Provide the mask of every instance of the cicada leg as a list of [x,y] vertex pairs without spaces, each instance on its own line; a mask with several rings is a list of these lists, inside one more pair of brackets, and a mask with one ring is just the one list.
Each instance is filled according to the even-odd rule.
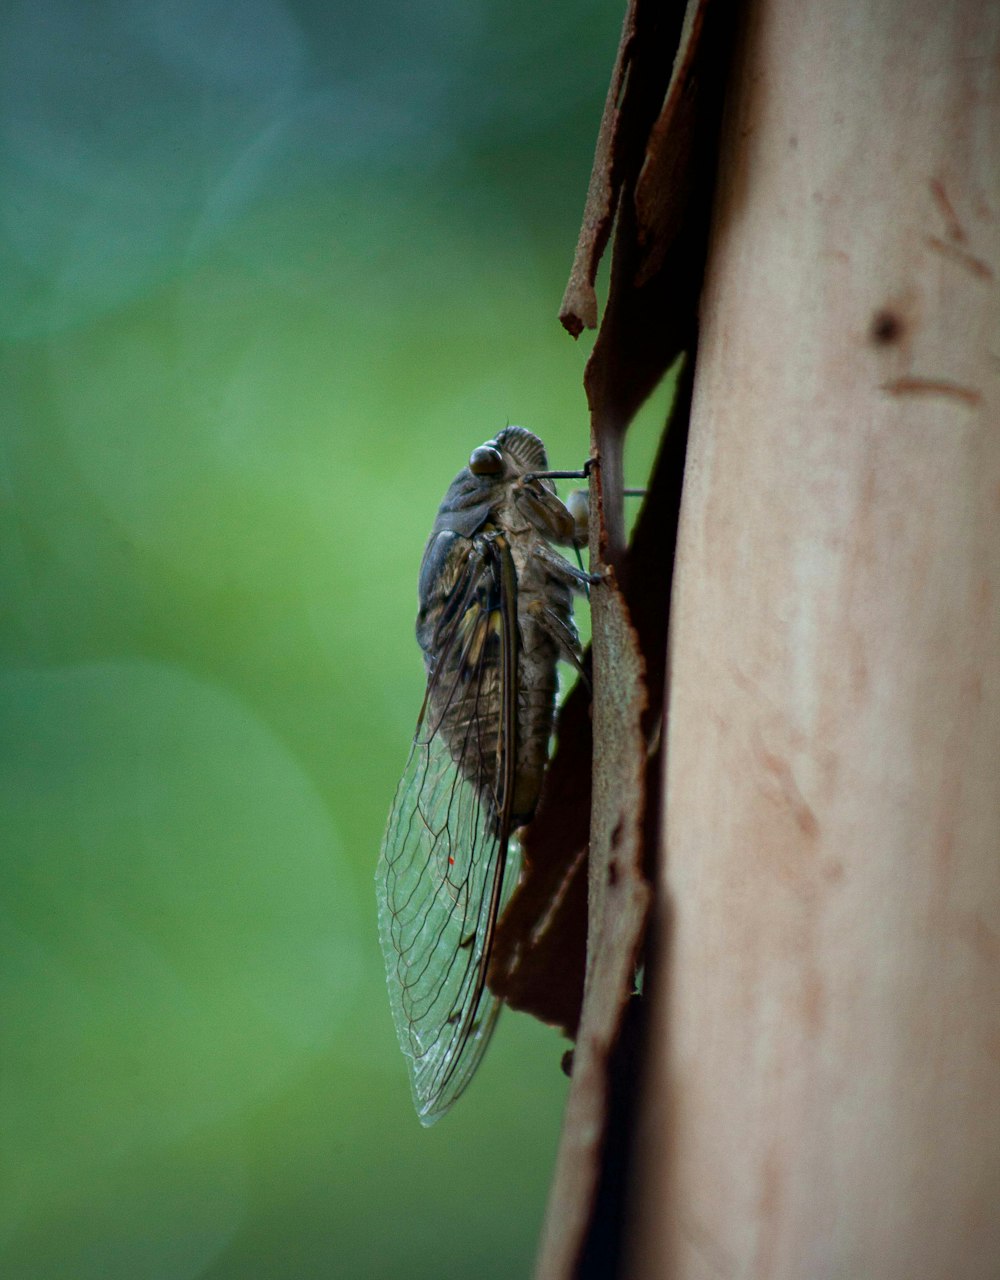
[[560,657],[572,665],[589,688],[590,678],[583,664],[579,648],[579,642],[574,630],[569,627],[556,613],[540,601],[533,601],[527,608],[536,623],[556,644]]

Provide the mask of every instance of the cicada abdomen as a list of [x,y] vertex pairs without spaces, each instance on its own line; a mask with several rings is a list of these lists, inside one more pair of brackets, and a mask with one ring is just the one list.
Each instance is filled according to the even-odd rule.
[[420,573],[417,637],[424,653],[428,684],[410,754],[390,815],[378,868],[380,934],[387,967],[390,1000],[401,1045],[408,1060],[417,1112],[427,1125],[444,1113],[467,1085],[485,1048],[499,1008],[485,982],[496,919],[518,875],[509,853],[511,832],[531,818],[540,792],[554,716],[559,657],[580,663],[571,592],[584,589],[590,578],[551,548],[577,542],[574,520],[543,475],[548,466],[542,441],[521,427],[508,427],[474,452],[445,495],[425,550]]

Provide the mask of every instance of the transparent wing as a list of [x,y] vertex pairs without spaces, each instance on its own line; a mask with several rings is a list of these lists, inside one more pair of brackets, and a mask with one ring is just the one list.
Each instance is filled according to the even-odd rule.
[[[443,644],[435,670],[441,674],[431,679],[407,765],[397,790],[381,852],[377,876],[380,936],[386,962],[390,1001],[401,1046],[408,1061],[415,1104],[421,1122],[428,1125],[445,1113],[467,1086],[485,1050],[500,1007],[484,984],[496,918],[517,877],[516,856],[508,859],[508,817],[502,812],[507,770],[508,737],[496,728],[514,692],[508,674],[517,663],[489,661],[485,636],[496,614],[473,605],[458,616]],[[449,739],[443,728],[450,707],[461,699],[461,738],[456,742],[453,716]],[[502,644],[511,644],[510,628],[499,628]],[[451,681],[452,688],[435,687],[435,679]],[[457,662],[448,659],[458,645]]]

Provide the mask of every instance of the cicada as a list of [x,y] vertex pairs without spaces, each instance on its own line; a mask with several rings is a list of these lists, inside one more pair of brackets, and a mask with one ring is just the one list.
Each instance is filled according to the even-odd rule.
[[560,657],[583,669],[571,598],[594,580],[553,548],[581,544],[580,526],[555,493],[542,440],[522,427],[509,426],[475,450],[446,493],[430,535],[420,568],[416,632],[426,665],[427,685],[409,758],[390,813],[377,873],[380,935],[386,963],[390,1001],[420,1120],[428,1125],[445,1113],[467,1086],[484,1053],[500,1008],[486,983],[497,916],[519,877],[515,831],[532,818],[539,796],[552,733]]

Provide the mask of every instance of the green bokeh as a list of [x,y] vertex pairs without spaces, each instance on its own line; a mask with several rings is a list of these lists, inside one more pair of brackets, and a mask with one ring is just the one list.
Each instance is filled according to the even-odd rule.
[[383,825],[420,703],[422,666],[412,637],[416,568],[439,497],[472,448],[509,420],[542,433],[554,465],[578,465],[589,441],[581,378],[587,343],[573,344],[554,320],[573,245],[621,13],[619,3],[340,4],[34,0],[7,5],[2,63],[0,363],[0,1084],[0,1272],[6,1280],[514,1276],[529,1274],[565,1098],[559,1036],[524,1017],[505,1015],[478,1079],[456,1110],[430,1132],[416,1123],[385,997],[371,877]]

